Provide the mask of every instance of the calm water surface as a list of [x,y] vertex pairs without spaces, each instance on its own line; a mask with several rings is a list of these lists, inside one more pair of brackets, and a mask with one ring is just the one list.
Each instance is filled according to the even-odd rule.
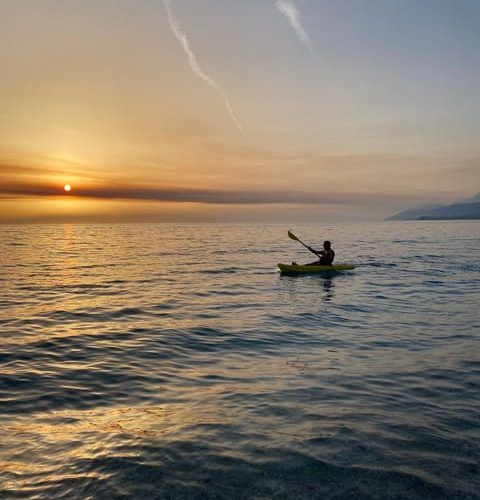
[[275,263],[313,260],[299,245],[286,237],[287,227],[276,225],[36,225],[0,226],[0,498],[91,499],[169,498],[470,499],[480,499],[480,314],[480,224],[453,222],[402,222],[365,225],[297,226],[292,230],[310,244],[320,244],[325,237],[333,240],[338,261],[355,261],[357,270],[334,276],[279,276]]

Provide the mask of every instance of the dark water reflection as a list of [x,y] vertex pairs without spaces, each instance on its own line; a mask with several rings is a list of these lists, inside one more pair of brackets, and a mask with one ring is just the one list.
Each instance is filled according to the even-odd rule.
[[319,297],[321,301],[330,302],[335,296],[335,285],[334,281],[336,275],[338,278],[338,274],[323,274],[319,273],[318,275],[286,274],[280,274],[280,278],[284,280],[293,279],[304,280],[308,278],[312,278],[316,280],[321,285],[323,289],[323,293]]
[[322,298],[323,301],[329,301],[333,299],[335,295],[334,290],[334,285],[333,278],[326,278],[323,283],[323,289],[325,293],[323,297]]
[[479,499],[480,383],[479,327],[479,224],[421,222],[423,223],[301,227],[298,232],[313,244],[331,238],[339,259],[359,263],[355,273],[326,276],[281,276],[275,271],[276,262],[309,259],[287,236],[282,226],[65,225],[1,227],[0,310],[0,498],[228,498]]

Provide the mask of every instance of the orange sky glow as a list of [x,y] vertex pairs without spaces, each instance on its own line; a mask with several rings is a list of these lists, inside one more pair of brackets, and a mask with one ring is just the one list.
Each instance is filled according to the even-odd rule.
[[[0,16],[10,21],[0,34],[0,222],[75,220],[245,221],[256,220],[291,221],[378,219],[417,204],[454,201],[478,191],[479,72],[470,32],[451,23],[446,11],[418,8],[416,21],[400,20],[394,8],[361,13],[352,2],[347,21],[340,5],[303,1],[300,25],[289,23],[288,15],[266,2],[204,3],[203,8],[189,1],[87,2],[24,1],[0,3]],[[397,34],[408,32],[409,39],[385,38],[385,31],[395,18]],[[424,37],[427,22],[431,39]]]

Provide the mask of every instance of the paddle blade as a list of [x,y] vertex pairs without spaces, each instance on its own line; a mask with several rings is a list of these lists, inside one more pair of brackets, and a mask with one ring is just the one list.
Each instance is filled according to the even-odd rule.
[[290,231],[288,231],[288,235],[290,239],[291,237],[291,239],[297,241],[301,241]]

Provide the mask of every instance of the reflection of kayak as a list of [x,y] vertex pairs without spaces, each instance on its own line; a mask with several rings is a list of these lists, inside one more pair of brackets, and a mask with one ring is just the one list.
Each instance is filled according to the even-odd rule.
[[303,265],[283,264],[279,263],[278,266],[281,272],[286,273],[314,273],[337,272],[351,270],[356,267],[352,264],[346,264],[348,263],[340,264],[335,264],[331,266],[320,265],[316,266],[310,265]]

